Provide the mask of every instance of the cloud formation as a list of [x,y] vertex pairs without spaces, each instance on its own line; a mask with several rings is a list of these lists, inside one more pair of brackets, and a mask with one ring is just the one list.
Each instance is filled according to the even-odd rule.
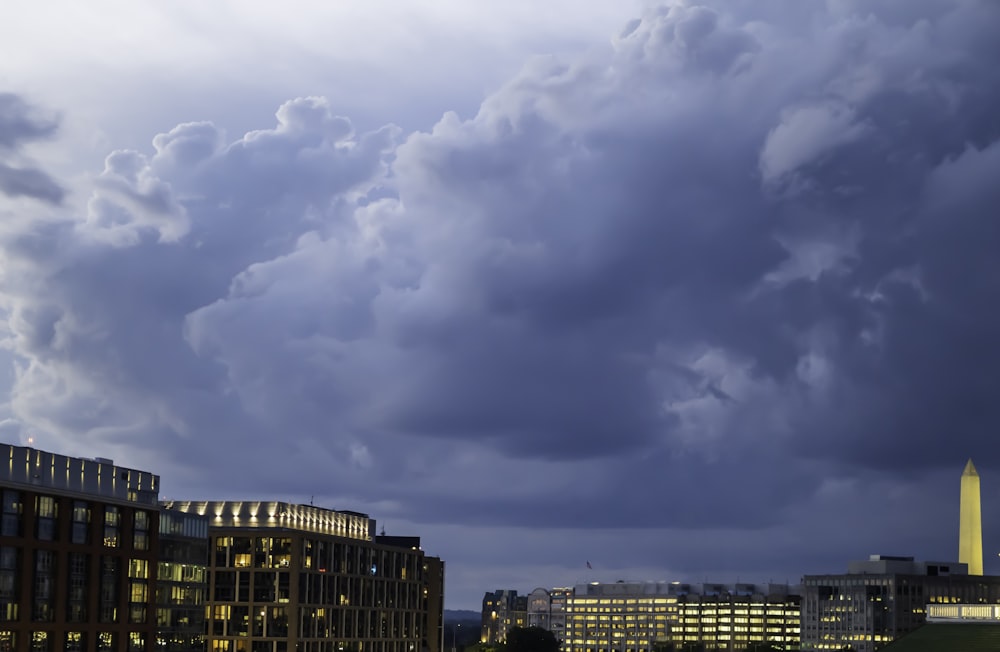
[[51,117],[43,116],[16,94],[0,92],[0,192],[9,197],[27,197],[55,204],[63,199],[64,191],[49,175],[31,165],[22,152],[24,146],[34,141],[51,137],[56,130],[57,124]]
[[[228,141],[220,125],[188,122],[154,137],[152,152],[115,151],[86,190],[88,205],[67,218],[38,220],[3,236],[4,274],[0,286],[18,371],[11,407],[22,424],[43,433],[48,448],[88,454],[104,448],[178,478],[174,494],[268,490],[294,496],[314,495],[391,520],[516,528],[645,529],[677,546],[677,568],[708,571],[721,551],[690,545],[701,536],[751,541],[734,561],[761,572],[844,555],[823,518],[849,519],[853,501],[872,502],[867,528],[892,513],[903,545],[922,530],[922,517],[899,508],[918,501],[950,511],[932,496],[971,453],[984,470],[1000,468],[997,347],[1000,179],[1000,43],[995,38],[1000,12],[993,2],[948,1],[802,4],[733,1],[675,3],[652,9],[620,30],[607,48],[576,60],[534,59],[467,120],[447,113],[431,131],[406,134],[393,125],[361,133],[325,99],[308,97],[283,103],[274,126]],[[0,145],[12,151],[55,128],[32,119],[16,97],[0,122]],[[645,551],[636,563],[607,552],[608,562],[622,568],[663,563],[652,540],[633,533]],[[942,534],[925,556],[951,556]]]

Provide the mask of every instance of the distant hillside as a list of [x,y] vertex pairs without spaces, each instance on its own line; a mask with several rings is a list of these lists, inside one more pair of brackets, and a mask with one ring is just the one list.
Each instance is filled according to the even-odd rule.
[[444,621],[447,623],[460,623],[464,625],[468,622],[473,622],[478,625],[481,621],[481,613],[471,610],[454,610],[444,609]]

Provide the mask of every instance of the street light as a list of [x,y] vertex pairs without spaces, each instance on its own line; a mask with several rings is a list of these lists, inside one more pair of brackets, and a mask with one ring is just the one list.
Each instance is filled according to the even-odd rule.
[[453,637],[452,652],[456,652],[457,641],[458,631],[460,630],[461,624],[459,623],[452,626]]

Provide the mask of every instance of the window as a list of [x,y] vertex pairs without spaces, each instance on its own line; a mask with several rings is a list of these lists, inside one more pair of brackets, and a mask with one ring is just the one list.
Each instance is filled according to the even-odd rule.
[[147,579],[149,575],[148,568],[149,563],[147,560],[139,559],[131,559],[129,563],[129,577],[137,579]]
[[71,542],[75,544],[84,544],[89,543],[90,506],[86,501],[74,501],[73,506],[72,519]]
[[20,492],[6,489],[2,493],[2,507],[3,511],[0,523],[0,535],[7,536],[21,536],[21,522],[22,506]]
[[148,511],[136,510],[133,519],[133,545],[135,550],[149,550],[149,537],[150,519]]
[[97,652],[113,652],[116,648],[116,634],[113,632],[99,632],[97,636]]
[[118,507],[110,506],[106,506],[105,509],[103,542],[105,547],[118,547],[119,543],[120,519],[120,511]]
[[87,622],[87,616],[88,556],[81,553],[70,553],[68,559],[67,618],[68,622]]
[[55,498],[50,496],[36,496],[36,535],[39,540],[51,541],[56,539],[56,535],[57,502]]
[[16,636],[15,632],[6,630],[0,630],[0,652],[13,652],[16,648]]
[[[54,618],[54,612],[53,605],[55,589],[55,552],[48,550],[36,550],[35,555],[35,567],[32,603],[32,620],[40,622],[51,622]],[[46,638],[46,646],[49,640]]]
[[137,580],[130,583],[130,602],[137,603],[144,603],[147,599],[147,587],[146,582]]
[[66,632],[64,650],[66,652],[85,652],[85,635],[80,632]]
[[42,631],[34,631],[32,633],[31,652],[49,652],[51,649],[51,638],[48,632]]
[[100,609],[99,618],[100,622],[107,623],[117,622],[118,618],[117,608],[118,604],[118,592],[120,570],[118,558],[103,556],[100,583]]
[[128,648],[129,652],[142,652],[145,648],[145,634],[141,632],[129,632],[129,641]]
[[[18,620],[18,596],[19,588],[18,579],[19,551],[16,547],[0,547],[0,622],[13,621]],[[0,652],[3,650],[2,637],[0,637]]]

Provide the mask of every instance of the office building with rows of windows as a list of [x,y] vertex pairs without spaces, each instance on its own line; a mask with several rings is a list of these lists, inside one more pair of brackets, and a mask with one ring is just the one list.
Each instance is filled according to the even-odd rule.
[[967,564],[955,562],[919,562],[910,557],[873,555],[868,560],[851,562],[846,574],[806,576],[803,580],[802,635],[804,650],[840,650],[848,646],[859,652],[873,652],[884,647],[901,636],[917,629],[927,621],[927,605],[972,604],[1000,604],[1000,577],[968,575]]
[[431,568],[443,578],[441,561],[425,557],[416,537],[375,537],[375,522],[364,514],[279,502],[244,501],[186,502],[165,503],[166,512],[193,513],[209,518],[210,550],[207,605],[207,647],[214,652],[422,652],[439,649],[439,627],[428,619],[428,605],[441,606],[442,595],[431,595],[441,584],[424,576]]
[[754,644],[768,644],[785,649],[797,649],[799,641],[799,589],[787,585],[717,584],[686,584],[675,582],[650,582],[634,583],[618,582],[609,584],[595,583],[578,585],[567,599],[565,610],[565,636],[562,649],[569,652],[601,652],[608,650],[623,652],[643,652],[659,645],[696,645],[708,650],[743,650]]
[[159,551],[158,520],[158,477],[150,473],[116,466],[110,460],[73,458],[19,446],[0,444],[0,651],[77,651],[86,652],[153,651],[155,642],[154,601],[156,564]]

